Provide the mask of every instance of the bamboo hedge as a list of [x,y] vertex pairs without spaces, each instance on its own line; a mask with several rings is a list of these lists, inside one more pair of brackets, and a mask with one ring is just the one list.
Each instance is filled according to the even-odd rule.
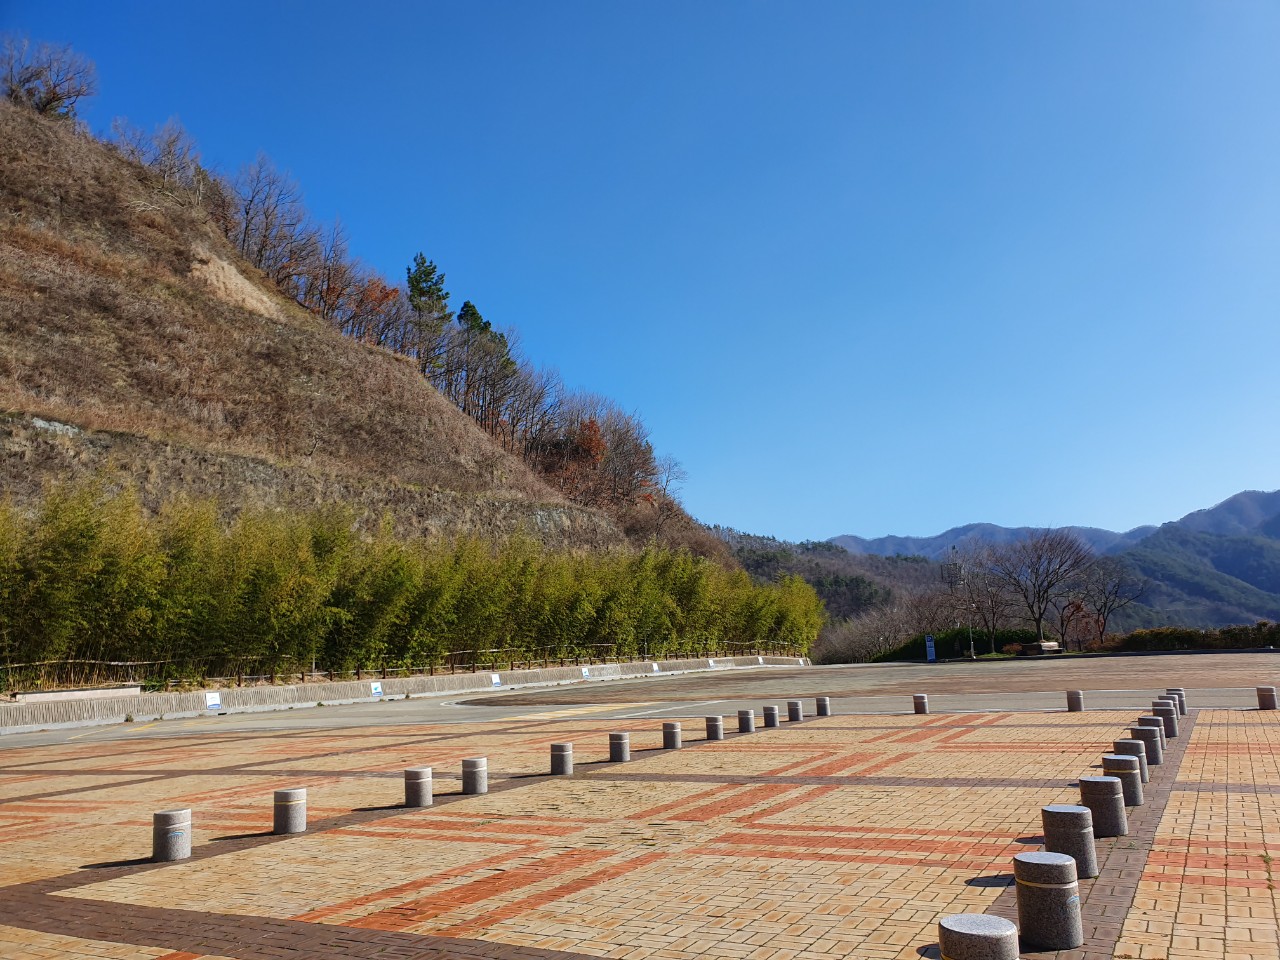
[[825,613],[814,591],[797,577],[760,587],[746,575],[684,552],[661,549],[584,555],[557,553],[520,537],[497,545],[476,539],[406,541],[393,536],[386,525],[373,535],[362,533],[351,511],[337,507],[303,513],[249,509],[227,524],[212,501],[176,501],[152,515],[133,493],[87,488],[53,490],[34,513],[0,502],[0,656],[9,688],[53,683],[47,664],[116,661],[147,665],[140,679],[152,681],[316,670],[342,672],[383,667],[419,669],[442,664],[459,651],[504,650],[517,657],[591,657],[607,644],[615,656],[662,658],[783,647],[803,653],[816,637]]

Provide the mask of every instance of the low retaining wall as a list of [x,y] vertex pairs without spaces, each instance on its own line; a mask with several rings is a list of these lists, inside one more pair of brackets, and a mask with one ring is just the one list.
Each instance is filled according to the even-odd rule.
[[565,667],[512,671],[488,672],[295,685],[239,687],[179,693],[152,693],[103,699],[0,705],[0,734],[60,727],[124,722],[127,716],[140,720],[286,709],[424,695],[442,695],[555,684],[761,666],[807,666],[811,662],[803,658],[749,656]]

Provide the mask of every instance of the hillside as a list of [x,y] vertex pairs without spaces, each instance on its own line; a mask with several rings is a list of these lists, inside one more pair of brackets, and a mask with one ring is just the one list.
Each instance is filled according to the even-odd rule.
[[220,495],[230,508],[248,503],[305,505],[342,500],[372,519],[389,512],[403,529],[416,532],[506,534],[519,530],[567,546],[606,547],[624,542],[617,524],[598,511],[576,506],[554,491],[424,382],[414,362],[346,337],[277,292],[260,274],[240,262],[202,207],[181,193],[167,191],[151,173],[74,128],[0,102],[0,436],[5,452],[1,476],[6,493],[22,502],[39,496],[46,484],[106,471],[134,482],[150,505],[181,492]]

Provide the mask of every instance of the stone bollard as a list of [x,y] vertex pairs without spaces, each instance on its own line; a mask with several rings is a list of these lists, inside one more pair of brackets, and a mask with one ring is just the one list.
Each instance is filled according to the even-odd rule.
[[1042,824],[1045,851],[1069,855],[1076,861],[1077,878],[1093,878],[1099,874],[1091,810],[1084,805],[1055,804],[1042,807]]
[[1164,701],[1174,708],[1174,712],[1175,718],[1181,716],[1183,712],[1181,698],[1175,693],[1166,693],[1154,698],[1158,701]]
[[1176,697],[1178,701],[1179,713],[1180,716],[1187,716],[1186,696],[1184,688],[1166,688],[1166,694]]
[[609,762],[628,762],[630,758],[630,750],[629,733],[609,733]]
[[1176,700],[1159,699],[1152,701],[1152,713],[1162,719],[1167,740],[1178,737],[1178,713]]
[[1140,781],[1145,784],[1150,781],[1149,769],[1146,754],[1146,747],[1143,741],[1138,739],[1118,739],[1113,742],[1113,752],[1117,754],[1133,756],[1139,760]]
[[941,956],[950,960],[1019,960],[1017,927],[1010,920],[985,914],[956,914],[942,918],[938,924],[938,938]]
[[189,858],[191,853],[191,835],[192,817],[191,810],[187,808],[153,813],[153,850],[151,859],[155,862],[171,862]]
[[1130,733],[1133,738],[1142,741],[1145,749],[1148,766],[1162,765],[1163,759],[1163,747],[1161,741],[1161,730],[1148,726],[1130,727]]
[[803,705],[801,701],[797,700],[787,701],[788,717],[788,722],[797,722],[804,719]]
[[1067,700],[1067,708],[1068,712],[1082,712],[1084,708],[1083,691],[1079,690],[1070,690],[1066,692]]
[[1257,686],[1256,691],[1259,710],[1277,710],[1277,688],[1274,686]]
[[1081,945],[1084,939],[1075,859],[1068,855],[1050,852],[1029,852],[1014,855],[1014,868],[1020,936],[1023,947],[1043,951],[1072,949]]
[[748,709],[738,711],[738,727],[739,733],[755,733],[755,719],[754,710]]
[[828,717],[832,715],[830,697],[824,696],[816,697],[816,715],[820,717]]
[[1102,769],[1104,775],[1114,777],[1120,780],[1125,807],[1141,806],[1144,802],[1139,760],[1134,756],[1115,754],[1107,754],[1102,757]]
[[573,743],[552,743],[550,747],[550,773],[554,776],[572,776],[574,772]]
[[929,714],[928,697],[924,694],[915,694],[913,697],[913,706],[915,714]]
[[663,749],[672,750],[677,750],[682,748],[682,730],[680,722],[663,722]]
[[487,761],[486,757],[462,759],[462,792],[466,795],[475,795],[488,794],[488,780]]
[[1120,780],[1113,776],[1086,776],[1079,778],[1081,804],[1090,808],[1092,814],[1094,834],[1096,838],[1123,836],[1128,834],[1127,816],[1125,810],[1123,789]]
[[1159,735],[1159,741],[1162,748],[1167,747],[1167,738],[1165,732],[1165,724],[1162,717],[1151,715],[1147,715],[1138,717],[1137,724],[1140,727],[1150,727],[1156,729]]
[[775,705],[763,707],[764,725],[767,728],[775,728],[779,726],[779,708]]
[[425,767],[405,768],[404,773],[404,807],[409,808],[419,808],[433,805],[433,780],[432,767]]
[[306,788],[274,790],[273,833],[277,835],[305,833],[307,818],[306,812],[307,796]]
[[723,720],[723,716],[708,716],[705,718],[706,728],[706,738],[709,742],[713,740],[719,741],[724,739]]

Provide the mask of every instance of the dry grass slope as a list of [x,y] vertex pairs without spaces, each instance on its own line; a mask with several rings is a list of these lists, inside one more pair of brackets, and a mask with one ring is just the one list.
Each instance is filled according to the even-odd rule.
[[[609,518],[566,502],[426,384],[410,361],[349,340],[279,295],[240,263],[202,210],[162,191],[147,172],[71,129],[0,102],[0,409],[8,411],[0,435],[6,451],[0,476],[7,491],[21,498],[37,496],[43,484],[112,468],[137,482],[151,503],[182,492],[221,495],[225,501],[306,505],[339,499],[362,506],[371,517],[390,511],[406,531],[503,534],[522,528],[549,541],[591,547],[619,545],[623,536]],[[34,418],[72,425],[78,433],[38,426]]]

